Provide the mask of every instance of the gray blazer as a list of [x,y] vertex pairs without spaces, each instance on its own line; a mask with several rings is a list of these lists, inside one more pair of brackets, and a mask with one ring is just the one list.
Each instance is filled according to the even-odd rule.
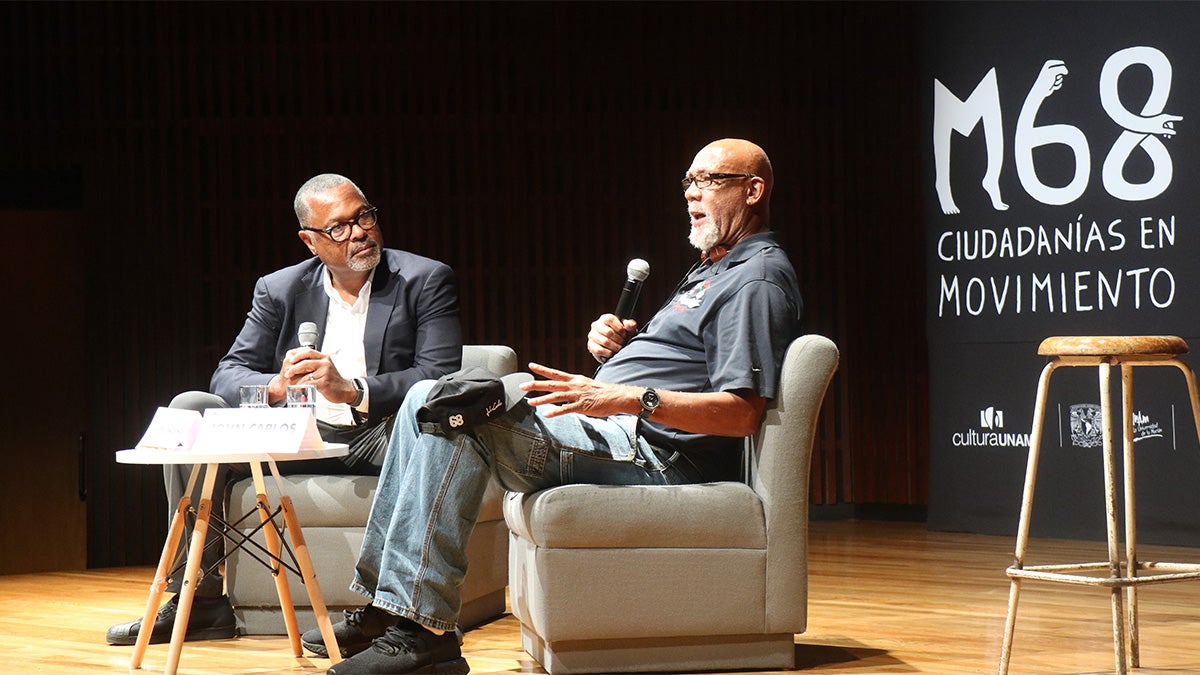
[[[409,388],[419,380],[434,379],[461,368],[462,340],[455,277],[450,267],[435,260],[395,249],[386,249],[374,273],[364,336],[364,343],[370,401],[368,424],[374,424],[397,410]],[[321,276],[325,268],[316,257],[259,278],[255,285],[252,304],[245,323],[228,353],[220,360],[211,380],[210,391],[236,407],[241,384],[267,384],[279,371],[287,351],[299,346],[297,331],[299,324],[308,320],[317,324],[319,333],[316,349],[322,349],[329,301]]]

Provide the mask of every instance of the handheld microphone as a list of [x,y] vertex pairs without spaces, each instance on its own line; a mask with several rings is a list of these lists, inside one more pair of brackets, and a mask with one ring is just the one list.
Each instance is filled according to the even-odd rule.
[[315,322],[302,322],[298,329],[298,337],[300,345],[311,349],[315,349],[318,335],[318,330]]
[[631,317],[639,296],[642,284],[649,275],[649,265],[644,259],[636,258],[627,263],[627,277],[617,304],[615,314],[618,318],[623,320]]

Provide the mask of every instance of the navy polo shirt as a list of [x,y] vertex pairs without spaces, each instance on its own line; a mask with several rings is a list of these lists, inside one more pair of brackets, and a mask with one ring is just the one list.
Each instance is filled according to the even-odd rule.
[[[715,392],[748,389],[769,400],[777,393],[782,358],[788,345],[799,335],[803,306],[793,266],[772,232],[765,232],[743,239],[718,262],[693,269],[654,317],[617,354],[597,370],[596,380],[684,392]],[[639,427],[643,436],[655,447],[685,452],[705,473],[709,480],[736,478],[740,465],[741,438],[691,434],[644,419]]]

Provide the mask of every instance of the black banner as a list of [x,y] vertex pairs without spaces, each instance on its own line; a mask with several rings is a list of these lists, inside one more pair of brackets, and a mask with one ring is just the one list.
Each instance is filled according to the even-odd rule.
[[[929,526],[934,529],[1015,534],[1038,377],[1046,360],[1035,353],[1042,339],[1056,335],[1180,335],[1200,349],[1200,133],[1200,47],[1192,29],[1200,23],[1200,6],[1169,3],[964,3],[923,7],[921,75],[926,195],[927,320],[931,377],[931,460]],[[1191,486],[1200,475],[1200,447],[1183,376],[1174,368],[1137,368],[1133,379],[1140,540],[1200,546],[1200,493]],[[1053,374],[1033,519],[1034,536],[1103,538],[1104,499],[1097,419],[1100,399],[1096,368],[1065,368]],[[1119,372],[1114,371],[1113,395],[1119,412]]]

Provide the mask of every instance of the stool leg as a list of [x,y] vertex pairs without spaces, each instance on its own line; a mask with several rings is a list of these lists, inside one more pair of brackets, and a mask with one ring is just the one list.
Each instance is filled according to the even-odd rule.
[[[1061,363],[1055,358],[1044,367],[1038,384],[1030,443],[1017,538],[1012,568],[1021,569],[1026,555],[1034,489],[1044,423],[1045,406],[1048,394],[1048,384],[1051,374]],[[1020,579],[1011,576],[1010,592],[998,675],[1006,675],[1009,667],[1020,589]]]
[[1011,655],[1011,651],[1019,596],[1019,589],[1020,579],[1012,578],[1010,582],[1010,591],[1007,610],[1005,629],[1000,662],[997,675],[1007,675]]
[[1197,430],[1198,437],[1200,437],[1200,388],[1198,388],[1196,378],[1191,368],[1178,359],[1171,359],[1171,363],[1181,370],[1185,377],[1189,392],[1189,396],[1193,414],[1193,420]]
[[[1105,361],[1098,365],[1103,437],[1103,461],[1105,488],[1107,538],[1109,562],[1109,578],[1121,577],[1116,505],[1116,495],[1110,381],[1111,365]],[[1114,650],[1117,675],[1126,675],[1126,671],[1123,589],[1115,585],[1111,591]]]
[[[1134,450],[1133,429],[1133,366],[1122,363],[1123,446],[1126,556],[1126,575],[1131,578],[1136,577],[1138,573],[1136,522]],[[1130,585],[1126,588],[1128,645],[1129,663],[1131,668],[1140,668],[1137,589],[1136,585]]]

